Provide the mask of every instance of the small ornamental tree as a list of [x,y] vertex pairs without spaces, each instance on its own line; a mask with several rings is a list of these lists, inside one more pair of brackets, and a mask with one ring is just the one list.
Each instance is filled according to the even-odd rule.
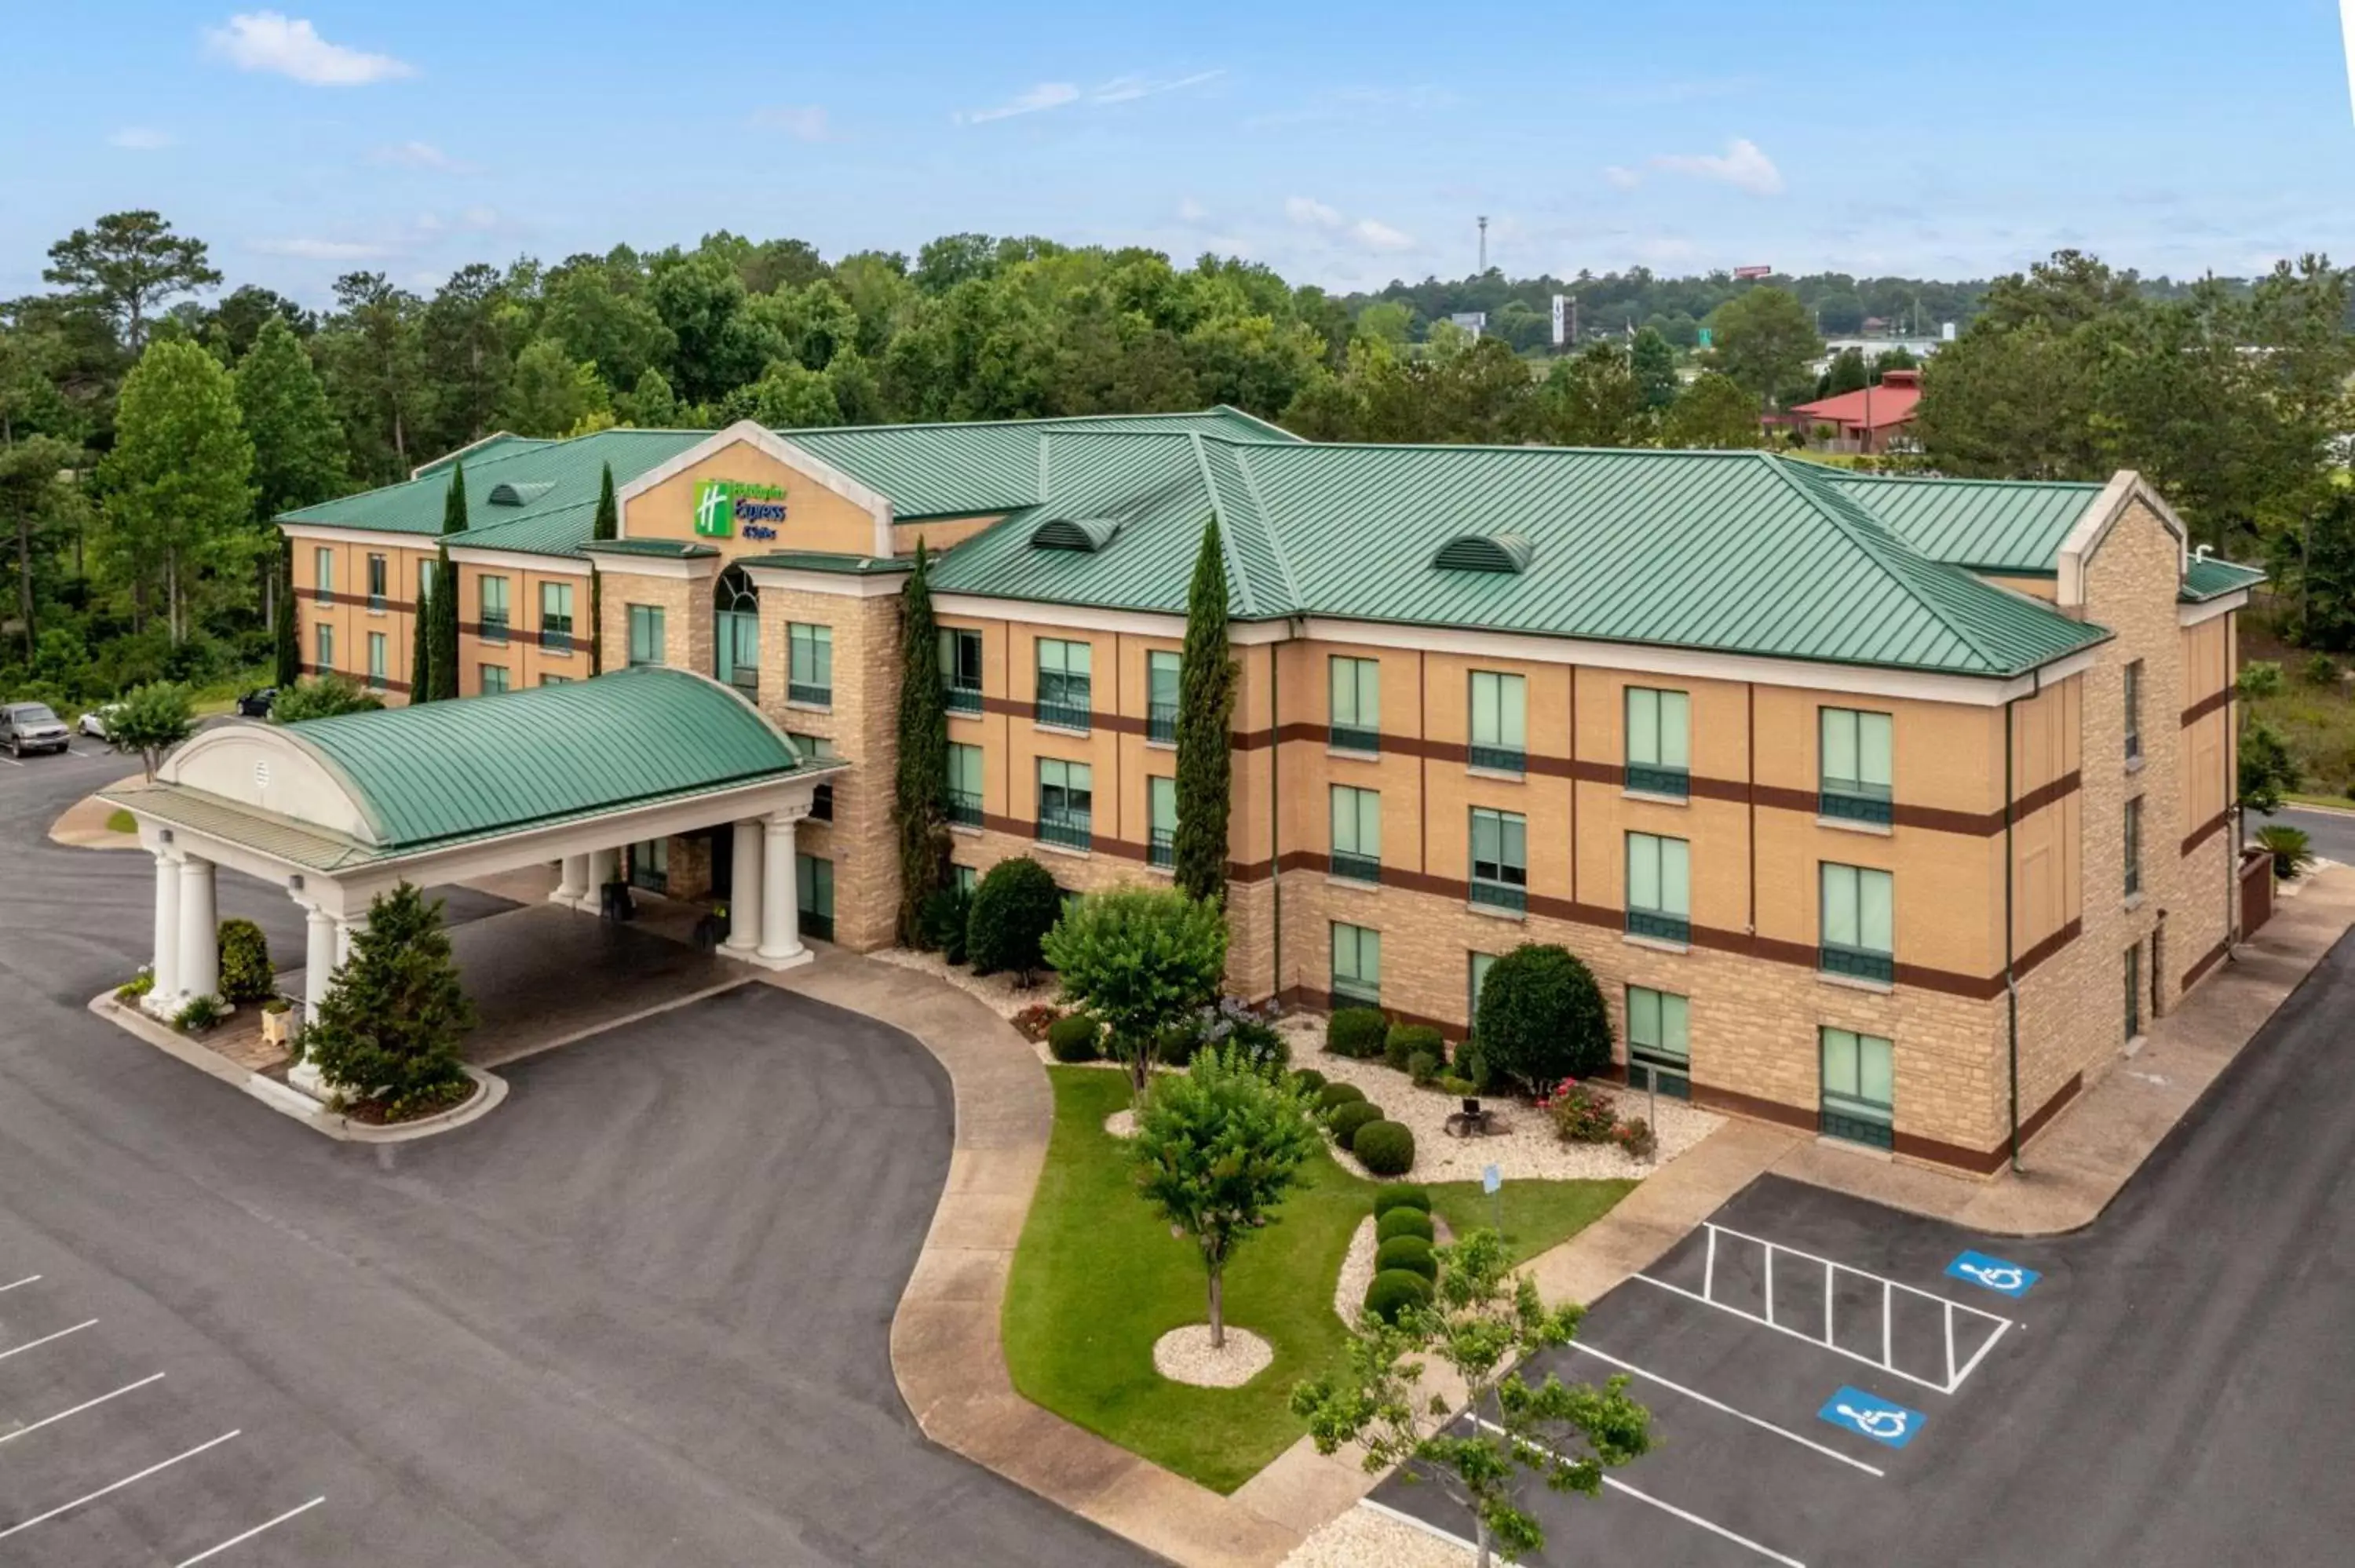
[[1161,1079],[1138,1108],[1130,1155],[1140,1192],[1175,1229],[1194,1239],[1205,1266],[1211,1348],[1224,1349],[1222,1273],[1236,1246],[1268,1225],[1272,1211],[1296,1180],[1302,1164],[1321,1143],[1302,1092],[1283,1072],[1266,1073],[1231,1045],[1199,1052],[1186,1073]]
[[218,968],[220,997],[231,1003],[266,1001],[274,991],[275,977],[269,955],[266,936],[256,923],[243,918],[229,918],[218,923]]
[[1062,999],[1103,1022],[1110,1054],[1128,1066],[1134,1096],[1142,1097],[1150,1082],[1159,1037],[1218,998],[1230,938],[1220,908],[1172,889],[1124,888],[1085,895],[1044,938],[1043,956],[1060,976]]
[[459,1099],[468,1083],[461,1065],[459,1044],[474,1021],[474,1008],[464,991],[442,917],[442,902],[427,903],[417,889],[405,882],[372,901],[367,925],[352,937],[351,950],[304,1035],[304,1056],[346,1099],[381,1107],[393,1114],[417,1114]]
[[1026,989],[1043,961],[1042,942],[1061,916],[1062,895],[1050,873],[1036,861],[1021,855],[1000,862],[982,877],[974,895],[968,922],[967,950],[975,974],[1012,970]]
[[120,710],[107,718],[107,741],[117,751],[139,755],[147,779],[152,780],[165,753],[186,739],[193,731],[194,722],[190,694],[186,687],[174,683],[154,682],[133,688],[123,699]]
[[899,702],[897,718],[898,754],[893,812],[901,875],[896,934],[902,946],[921,945],[925,906],[949,879],[950,848],[947,789],[948,736],[946,705],[939,658],[938,633],[929,594],[929,555],[920,538],[911,572],[903,589]]
[[383,705],[382,700],[346,675],[331,673],[280,689],[269,715],[271,722],[286,725],[349,713],[379,710]]
[[[1295,1386],[1291,1409],[1306,1423],[1319,1453],[1330,1456],[1347,1443],[1361,1444],[1368,1474],[1398,1467],[1408,1482],[1433,1482],[1473,1519],[1478,1568],[1488,1568],[1498,1553],[1511,1563],[1545,1546],[1540,1522],[1520,1506],[1522,1489],[1532,1476],[1554,1491],[1598,1495],[1604,1467],[1625,1465],[1650,1449],[1649,1413],[1625,1394],[1625,1374],[1601,1385],[1563,1384],[1553,1372],[1532,1387],[1519,1367],[1537,1352],[1571,1342],[1583,1311],[1572,1304],[1547,1309],[1531,1278],[1510,1274],[1504,1245],[1496,1231],[1482,1228],[1435,1252],[1440,1275],[1430,1304],[1401,1307],[1394,1325],[1368,1311],[1352,1334],[1346,1369]],[[1452,1368],[1467,1393],[1461,1415],[1422,1383],[1429,1356]]]
[[1523,944],[1497,959],[1482,983],[1473,1033],[1489,1071],[1534,1093],[1551,1087],[1566,1077],[1586,1077],[1607,1070],[1613,1061],[1613,1038],[1607,1010],[1591,969],[1565,949],[1554,945]]
[[1224,904],[1231,799],[1231,726],[1238,670],[1229,651],[1227,584],[1219,522],[1214,515],[1205,527],[1188,593],[1187,630],[1182,655],[1176,745],[1173,864],[1175,886],[1195,899]]
[[409,697],[411,705],[434,700],[432,658],[432,629],[436,614],[433,605],[435,584],[421,577],[410,627],[411,658]]

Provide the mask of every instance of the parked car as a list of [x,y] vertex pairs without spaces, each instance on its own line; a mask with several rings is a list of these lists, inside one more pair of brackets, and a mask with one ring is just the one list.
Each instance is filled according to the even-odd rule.
[[243,694],[236,699],[235,711],[239,716],[266,718],[271,713],[275,698],[275,687],[260,689]]
[[76,727],[82,736],[103,740],[109,738],[109,727],[113,716],[122,710],[123,705],[119,703],[108,703],[81,715]]
[[68,751],[70,736],[68,727],[47,705],[34,701],[0,705],[0,744],[5,744],[12,757],[20,758],[28,753]]

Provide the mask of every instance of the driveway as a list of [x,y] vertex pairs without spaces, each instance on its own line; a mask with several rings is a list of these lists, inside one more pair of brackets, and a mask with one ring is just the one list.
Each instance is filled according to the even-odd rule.
[[[0,1560],[34,1565],[449,1563],[467,1568],[943,1563],[1053,1566],[1142,1561],[1122,1543],[922,1440],[890,1382],[887,1326],[947,1171],[953,1111],[944,1075],[907,1036],[770,987],[752,985],[508,1067],[513,1097],[483,1123],[415,1145],[338,1146],[102,1023],[82,1003],[143,958],[153,891],[145,856],[58,849],[41,836],[58,810],[122,768],[119,758],[69,759],[0,772],[0,839],[8,859],[0,912],[0,972],[13,995],[0,1031]],[[270,888],[223,877],[222,911],[261,917],[280,952],[300,951],[292,904]]]
[[2286,806],[2281,812],[2269,816],[2252,814],[2248,821],[2248,831],[2252,836],[2262,827],[2275,823],[2299,828],[2308,833],[2313,851],[2319,855],[2341,863],[2355,864],[2355,812],[2318,810]]

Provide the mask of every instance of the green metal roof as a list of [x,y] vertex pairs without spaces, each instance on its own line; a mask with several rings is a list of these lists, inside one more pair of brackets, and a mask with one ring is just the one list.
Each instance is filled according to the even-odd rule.
[[722,684],[683,671],[646,667],[507,694],[319,719],[286,726],[285,735],[318,756],[346,784],[386,848],[406,849],[789,773],[801,765],[792,744],[751,705]]
[[2211,557],[2194,557],[2187,567],[2179,598],[2182,602],[2201,602],[2248,588],[2264,580],[2268,574],[2262,568],[2236,564]]
[[592,538],[580,546],[581,552],[589,554],[606,554],[681,559],[709,557],[719,554],[716,547],[699,541],[660,538],[619,539],[597,540]]
[[[464,466],[470,526],[463,543],[489,545],[495,542],[476,536],[524,522],[578,513],[578,538],[552,553],[570,554],[589,534],[604,466],[610,462],[618,486],[709,438],[709,431],[609,429],[565,440],[497,440],[457,455]],[[446,466],[400,483],[282,514],[278,520],[406,534],[440,535],[449,480]],[[566,529],[519,534],[496,542],[498,547],[539,550],[541,546],[516,541],[560,537]],[[509,490],[523,504],[492,503],[493,492]]]
[[1997,575],[2041,575],[2055,572],[2061,543],[2105,486],[2092,482],[1990,481],[1837,473],[1832,482],[1885,523],[1921,553],[1931,558]]
[[913,557],[879,557],[816,551],[783,551],[757,556],[739,557],[737,566],[840,573],[847,575],[891,575],[912,570]]
[[432,474],[445,474],[451,467],[462,461],[470,463],[486,460],[494,454],[507,455],[519,449],[545,447],[553,443],[555,439],[521,437],[506,431],[498,431],[467,446],[444,454],[414,469],[411,474],[412,480]]

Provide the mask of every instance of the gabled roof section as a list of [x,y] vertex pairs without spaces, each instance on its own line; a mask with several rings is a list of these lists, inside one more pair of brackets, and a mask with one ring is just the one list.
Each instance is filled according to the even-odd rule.
[[2105,488],[2102,483],[1901,477],[1839,472],[1833,482],[1852,500],[1866,507],[1918,551],[1931,558],[1997,576],[2041,576],[2055,572],[2061,543]]
[[[604,466],[611,464],[618,486],[708,437],[704,431],[634,430],[614,429],[565,440],[529,440],[515,438],[485,443],[463,453],[470,521],[474,526],[459,537],[471,544],[486,530],[579,508],[584,517],[592,515]],[[439,535],[449,482],[447,469],[436,463],[409,481],[282,514],[276,521],[406,534]],[[493,492],[503,487],[516,494],[521,504],[492,504]],[[567,553],[589,534],[584,522],[577,537],[559,553]]]
[[2187,567],[2179,597],[2182,603],[2201,603],[2250,588],[2265,580],[2268,575],[2263,568],[2232,563],[2205,556],[2195,556]]
[[500,429],[412,469],[410,477],[415,479],[443,472],[457,462],[481,461],[495,454],[506,454],[517,449],[544,447],[553,443],[551,439],[521,437]]

